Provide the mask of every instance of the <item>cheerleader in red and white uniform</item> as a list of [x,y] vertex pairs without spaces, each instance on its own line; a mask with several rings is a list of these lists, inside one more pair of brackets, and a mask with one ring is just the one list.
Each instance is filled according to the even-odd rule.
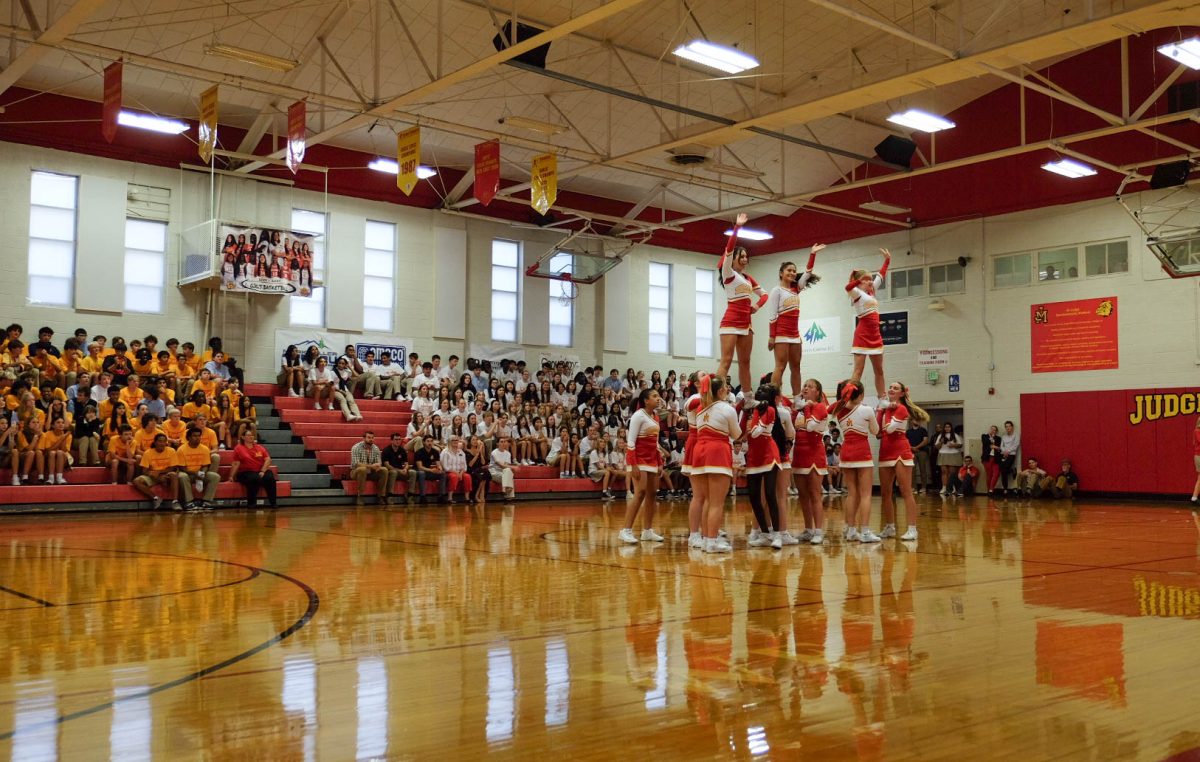
[[803,341],[799,325],[799,293],[806,288],[817,283],[820,279],[813,271],[817,253],[824,248],[825,244],[817,244],[812,247],[805,272],[798,275],[796,265],[791,262],[784,262],[779,269],[780,282],[770,293],[765,308],[769,321],[769,334],[768,349],[774,352],[775,364],[770,383],[781,388],[784,367],[790,367],[791,396],[800,395],[801,379],[800,367]]
[[877,396],[881,401],[885,393],[883,369],[883,342],[881,334],[878,307],[877,290],[882,287],[890,261],[890,251],[880,248],[884,261],[878,273],[873,274],[864,270],[853,270],[845,288],[855,309],[857,320],[851,350],[854,360],[854,369],[850,379],[859,382],[864,374],[866,356],[870,356],[874,373]]
[[[699,372],[694,372],[689,375],[684,391],[686,397],[683,407],[688,429],[688,436],[685,442],[680,474],[688,478],[690,485],[693,453],[696,440],[696,416],[703,404],[698,389]],[[702,547],[702,538],[701,527],[704,505],[693,488],[688,510],[689,532],[689,546],[694,547]]]
[[865,543],[880,542],[880,537],[871,531],[869,525],[872,488],[872,473],[874,465],[869,438],[878,435],[879,425],[874,411],[863,403],[865,389],[859,381],[848,379],[838,385],[838,399],[830,409],[841,425],[843,436],[840,465],[849,493],[844,504],[846,525],[845,538],[849,542],[857,541]]
[[752,382],[750,360],[752,349],[752,315],[768,300],[768,294],[745,270],[748,263],[748,252],[744,247],[736,246],[737,234],[748,218],[746,214],[739,214],[731,232],[727,246],[720,260],[719,269],[727,300],[727,307],[719,327],[721,354],[717,375],[722,378],[727,378],[736,348],[738,363],[739,384],[744,394],[749,392]]
[[664,538],[652,530],[659,477],[662,471],[663,461],[658,443],[660,428],[659,417],[652,412],[660,405],[661,399],[656,389],[646,389],[641,392],[635,404],[635,411],[630,420],[627,432],[627,464],[630,469],[630,479],[637,484],[633,498],[627,504],[624,526],[618,536],[619,541],[630,544],[638,544],[639,538],[633,534],[633,524],[640,508],[644,507],[642,532],[639,541],[662,542]]
[[[781,455],[777,445],[771,435],[777,416],[776,407],[765,396],[775,394],[775,388],[765,384],[759,387],[755,396],[758,403],[745,417],[744,435],[748,442],[746,457],[747,488],[752,510],[758,525],[748,536],[747,543],[749,547],[766,547],[771,545],[780,513],[776,490],[778,471]],[[764,492],[769,513],[764,512],[763,504]]]
[[821,383],[813,378],[806,381],[802,389],[795,418],[796,437],[792,465],[793,478],[798,490],[805,522],[805,531],[799,536],[800,541],[818,545],[823,543],[825,526],[822,487],[823,479],[828,472],[824,439],[824,435],[828,428],[828,407]]
[[909,388],[899,382],[892,382],[887,389],[888,406],[882,411],[882,429],[879,458],[879,468],[884,528],[881,533],[883,540],[896,536],[895,507],[892,495],[893,482],[898,485],[905,504],[907,529],[899,539],[907,541],[917,541],[917,528],[915,523],[918,511],[912,488],[913,453],[906,435],[910,420],[925,424],[929,419],[929,415],[909,399]]
[[731,552],[731,545],[719,535],[724,513],[724,502],[732,477],[732,440],[741,436],[738,414],[727,401],[728,389],[722,377],[703,375],[699,379],[701,405],[696,414],[696,426],[688,438],[697,437],[693,448],[690,476],[694,492],[706,507],[702,524],[703,549],[710,553]]

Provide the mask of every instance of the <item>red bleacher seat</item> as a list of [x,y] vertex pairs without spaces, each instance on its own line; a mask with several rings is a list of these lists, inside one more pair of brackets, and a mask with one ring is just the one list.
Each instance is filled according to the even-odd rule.
[[[369,412],[392,413],[410,413],[411,403],[392,400],[369,400],[356,398],[356,402],[365,416]],[[314,401],[310,398],[275,396],[270,399],[273,407],[279,411],[292,410],[313,410]]]
[[[129,485],[93,484],[77,485],[53,485],[15,486],[0,486],[0,504],[22,504],[127,502],[146,501],[146,497]],[[237,482],[223,482],[218,486],[217,499],[228,500],[242,499],[245,494],[244,488]],[[277,483],[277,493],[279,497],[291,496],[290,482],[282,481]]]

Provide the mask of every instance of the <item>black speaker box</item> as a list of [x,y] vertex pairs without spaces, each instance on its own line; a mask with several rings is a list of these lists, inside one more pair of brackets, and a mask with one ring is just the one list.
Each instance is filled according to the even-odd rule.
[[893,135],[889,135],[875,147],[876,154],[883,160],[893,164],[909,167],[917,146],[913,141]]
[[[550,47],[549,43],[517,56],[514,60],[543,69],[545,68],[546,60]],[[497,51],[501,51],[507,48],[512,37],[512,20],[504,22],[502,34],[494,35],[492,42]],[[518,22],[517,27],[517,42],[523,42],[543,32],[544,30]]]
[[1190,161],[1184,160],[1156,166],[1150,182],[1151,189],[1159,189],[1184,185],[1187,181],[1191,167]]

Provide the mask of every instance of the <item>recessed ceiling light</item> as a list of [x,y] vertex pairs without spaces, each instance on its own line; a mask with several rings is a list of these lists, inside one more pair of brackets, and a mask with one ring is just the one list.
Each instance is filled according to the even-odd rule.
[[932,133],[955,127],[955,123],[940,116],[917,109],[911,109],[888,117],[887,121],[919,131],[928,133]]
[[[763,231],[744,227],[737,230],[737,237],[742,239],[754,241],[763,241],[773,239],[773,234]],[[727,236],[733,233],[733,229],[727,229],[724,234]]]
[[[399,173],[399,165],[395,160],[379,157],[373,160],[368,164],[368,168],[377,171],[395,175]],[[430,167],[423,165],[419,165],[416,170],[416,174],[419,179],[427,179],[432,177],[437,174],[436,170]]]
[[894,205],[879,201],[870,201],[859,205],[859,209],[885,214],[894,215],[910,213],[912,209]]
[[121,125],[166,134],[177,135],[187,131],[190,126],[185,122],[130,111],[122,110],[118,116],[118,123]]
[[298,61],[279,57],[230,45],[216,43],[203,46],[205,54],[217,56],[261,67],[280,72],[288,72],[300,65]]
[[1194,37],[1182,41],[1166,44],[1156,48],[1159,52],[1193,69],[1200,70],[1200,37]]
[[1064,158],[1054,162],[1049,162],[1042,165],[1042,169],[1073,179],[1097,175],[1097,171],[1091,167],[1082,163],[1068,158]]
[[696,40],[678,48],[674,51],[675,55],[730,74],[737,74],[759,66],[759,62],[752,57],[733,48],[715,44],[704,40]]

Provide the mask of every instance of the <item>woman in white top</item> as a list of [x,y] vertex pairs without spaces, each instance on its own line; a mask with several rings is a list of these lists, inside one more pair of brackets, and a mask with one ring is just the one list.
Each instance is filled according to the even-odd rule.
[[[640,391],[626,438],[627,461],[631,467],[630,474],[631,483],[635,485],[633,499],[628,502],[625,513],[624,524],[618,535],[618,541],[633,545],[640,542],[661,542],[665,539],[653,530],[652,526],[656,507],[658,484],[662,468],[662,459],[658,444],[660,422],[653,412],[661,401],[657,390],[647,389]],[[643,528],[639,539],[633,532],[633,524],[639,512],[643,508]]]
[[337,379],[335,374],[328,366],[328,361],[326,357],[320,356],[308,374],[309,388],[309,393],[314,399],[314,409],[321,410],[321,399],[324,398],[327,402],[327,410],[334,410],[333,395],[337,385]]
[[611,479],[624,475],[624,470],[610,463],[607,443],[602,441],[589,453],[588,474],[593,481],[601,483],[602,489],[602,495],[605,500],[610,500],[614,497],[610,490]]
[[427,417],[422,413],[418,412],[414,412],[407,426],[406,433],[406,449],[413,452],[417,447],[421,446],[423,438],[429,433],[429,425]]
[[441,453],[440,460],[443,470],[446,475],[449,504],[453,505],[455,501],[454,494],[460,487],[465,498],[470,499],[472,495],[472,481],[470,476],[467,472],[467,459],[463,447],[463,440],[457,436],[451,436],[448,445]]
[[571,450],[569,429],[562,427],[559,431],[559,436],[554,438],[551,442],[546,459],[547,465],[558,467],[560,478],[567,478],[571,475],[569,455]]
[[952,424],[948,422],[941,425],[942,429],[935,438],[934,445],[938,448],[937,463],[941,470],[942,482],[941,496],[946,496],[954,494],[958,471],[963,463],[963,439],[955,433]]
[[501,484],[507,500],[511,501],[515,495],[514,478],[512,467],[512,457],[509,449],[511,440],[506,436],[500,438],[496,449],[491,452],[489,470],[492,481]]
[[704,507],[700,534],[689,537],[689,546],[703,549],[709,553],[728,553],[733,549],[726,539],[721,536],[725,499],[731,483],[733,471],[733,455],[731,441],[741,437],[741,428],[735,408],[727,402],[728,389],[721,377],[703,375],[699,378],[700,400],[695,419],[695,427],[688,435],[697,439],[692,451],[689,477],[696,497]]
[[1014,423],[1010,420],[1004,423],[1004,432],[1001,436],[1000,459],[1000,471],[1001,485],[1006,496],[1008,492],[1008,483],[1010,477],[1015,479],[1015,465],[1017,461],[1020,444],[1020,436],[1015,430]]
[[529,433],[529,456],[532,461],[536,463],[546,463],[547,454],[550,446],[549,437],[544,425],[542,418],[535,416],[532,420],[532,427]]
[[427,419],[436,409],[436,401],[430,397],[430,390],[428,386],[421,386],[416,397],[411,404],[411,410],[415,413],[420,411]]

